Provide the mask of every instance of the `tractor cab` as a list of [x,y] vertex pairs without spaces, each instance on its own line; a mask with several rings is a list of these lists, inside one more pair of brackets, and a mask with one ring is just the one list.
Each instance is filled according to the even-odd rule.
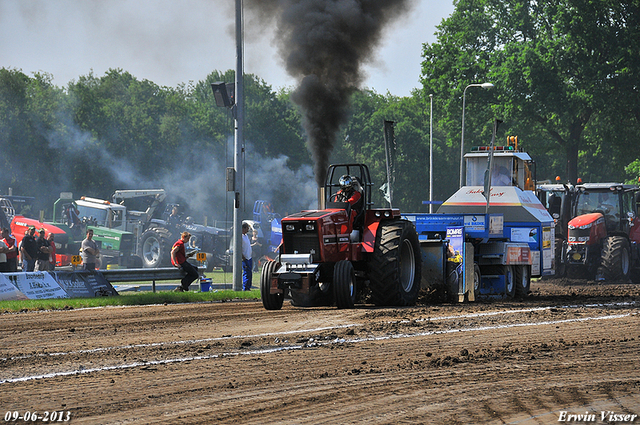
[[[324,186],[325,206],[330,209],[345,209],[348,216],[353,216],[353,227],[357,229],[362,229],[365,210],[370,209],[373,204],[371,200],[371,189],[372,185],[368,167],[363,164],[334,164],[329,167],[327,173]],[[343,187],[346,180],[352,187],[352,191],[359,193],[359,198],[357,202],[352,203],[348,202]]]
[[[534,172],[535,164],[527,152],[517,151],[517,145],[499,146],[494,147],[491,171],[491,186],[514,186],[524,190],[535,191],[535,183]],[[478,146],[472,148],[470,153],[465,154],[466,164],[466,186],[485,186],[485,173],[487,170],[489,146]]]
[[576,186],[577,191],[575,205],[575,210],[573,216],[577,218],[588,214],[597,213],[601,214],[604,219],[607,234],[619,232],[624,234],[628,234],[629,228],[637,217],[635,201],[635,195],[638,189],[636,185],[628,185],[608,183],[589,183]]

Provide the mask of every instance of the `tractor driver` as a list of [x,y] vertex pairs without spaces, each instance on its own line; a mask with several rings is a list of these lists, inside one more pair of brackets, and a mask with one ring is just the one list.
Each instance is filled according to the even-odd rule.
[[354,228],[358,227],[359,227],[356,222],[358,216],[362,209],[364,199],[363,201],[362,189],[358,181],[355,177],[348,175],[342,175],[339,180],[340,189],[336,194],[334,198],[334,202],[347,202],[350,206],[350,217],[354,227],[351,237],[352,240],[357,240],[359,237],[359,231]]
[[362,195],[359,189],[359,184],[355,178],[349,175],[342,175],[339,180],[340,190],[336,193],[335,198],[335,202],[347,202],[352,206],[352,211],[355,210],[360,211],[362,204]]

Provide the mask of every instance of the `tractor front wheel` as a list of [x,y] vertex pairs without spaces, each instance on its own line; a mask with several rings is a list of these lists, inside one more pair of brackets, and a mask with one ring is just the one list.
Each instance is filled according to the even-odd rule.
[[631,259],[630,258],[629,244],[625,238],[621,236],[613,236],[606,238],[603,242],[600,266],[600,270],[602,271],[605,281],[623,282],[626,283],[629,279]]
[[346,260],[336,262],[334,267],[333,280],[333,291],[336,304],[339,309],[350,309],[354,307],[356,295],[355,272],[352,263]]
[[260,280],[261,300],[262,298],[263,305],[266,310],[279,310],[282,308],[284,297],[284,293],[271,294],[270,291],[272,277],[279,265],[276,261],[269,261],[264,264],[262,268]]

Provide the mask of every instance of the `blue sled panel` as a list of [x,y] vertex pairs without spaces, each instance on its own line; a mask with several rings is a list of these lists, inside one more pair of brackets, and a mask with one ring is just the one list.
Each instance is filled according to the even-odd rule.
[[447,241],[421,241],[420,244],[422,260],[422,271],[421,288],[428,288],[442,285],[445,280],[446,266],[446,259]]

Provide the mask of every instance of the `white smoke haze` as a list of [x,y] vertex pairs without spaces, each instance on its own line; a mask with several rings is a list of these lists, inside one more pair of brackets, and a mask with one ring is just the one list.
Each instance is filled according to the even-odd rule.
[[[75,200],[85,196],[108,199],[114,190],[133,189],[164,189],[167,194],[166,203],[180,203],[186,207],[187,214],[203,225],[205,216],[208,225],[226,226],[232,221],[233,195],[226,190],[225,158],[210,151],[193,151],[188,148],[189,142],[183,141],[179,154],[166,160],[173,165],[160,178],[148,179],[127,159],[116,157],[105,148],[103,144],[90,133],[79,128],[70,121],[61,117],[64,122],[63,131],[52,131],[47,134],[46,138],[50,148],[58,150],[62,153],[61,157],[69,159],[75,155],[91,155],[91,160],[101,164],[110,174],[104,178],[112,181],[111,194],[83,193],[74,193]],[[289,157],[282,155],[274,159],[257,155],[250,142],[246,143],[244,203],[245,211],[242,218],[252,218],[253,202],[260,200],[271,202],[275,212],[283,216],[300,210],[317,208],[317,190],[311,166],[304,165],[295,170],[288,166]],[[70,182],[59,181],[52,193],[69,191]],[[227,145],[232,146],[234,138],[229,138]],[[189,152],[185,157],[184,152]]]
[[283,155],[276,158],[265,158],[253,153],[248,144],[245,174],[245,197],[247,205],[252,207],[254,201],[259,199],[271,202],[275,211],[284,216],[305,209],[317,209],[317,187],[314,180],[312,167],[304,165],[297,170],[293,170],[287,165],[289,158]]

